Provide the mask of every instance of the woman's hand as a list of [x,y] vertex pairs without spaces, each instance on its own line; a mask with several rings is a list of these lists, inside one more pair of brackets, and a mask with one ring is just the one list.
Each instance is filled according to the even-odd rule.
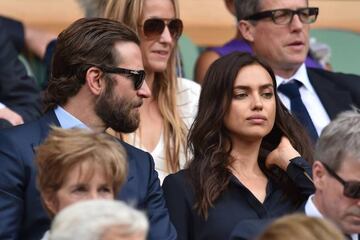
[[286,171],[287,167],[289,164],[291,159],[296,158],[294,157],[299,157],[300,155],[293,147],[288,139],[288,138],[283,136],[279,144],[267,157],[265,161],[265,164],[267,168],[271,167],[271,165],[275,165],[279,167],[283,170]]

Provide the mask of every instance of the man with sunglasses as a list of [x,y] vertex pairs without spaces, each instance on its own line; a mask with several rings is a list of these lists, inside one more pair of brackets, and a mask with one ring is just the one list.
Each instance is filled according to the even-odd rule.
[[[133,31],[120,22],[100,18],[78,19],[59,35],[53,58],[52,73],[44,98],[46,113],[40,119],[30,123],[0,131],[0,239],[20,239],[39,240],[50,226],[50,221],[41,204],[40,195],[36,188],[36,170],[33,161],[35,148],[47,137],[51,125],[67,128],[89,128],[97,132],[103,132],[108,128],[127,133],[135,130],[139,124],[139,110],[144,98],[150,97],[150,91],[145,81],[145,74],[142,59],[139,39]],[[151,155],[127,144],[119,141],[126,150],[128,162],[128,177],[119,194],[116,198],[129,202],[134,206],[145,211],[149,218],[150,228],[148,239],[176,239],[176,231],[170,222],[159,181]]]
[[352,111],[347,111],[342,113],[332,121],[329,125],[325,127],[318,140],[315,152],[315,161],[313,165],[313,179],[316,190],[314,195],[310,196],[305,206],[305,213],[310,216],[330,218],[351,240],[359,240],[360,226],[360,112]]
[[316,21],[319,11],[317,7],[308,7],[308,0],[235,0],[236,12],[240,20],[238,26],[242,36],[250,45],[257,56],[269,63],[276,75],[279,96],[283,102],[306,128],[315,143],[322,130],[339,112],[351,109],[351,105],[360,106],[360,77],[355,75],[335,73],[319,69],[307,68],[304,63],[309,49],[309,30],[310,24]]

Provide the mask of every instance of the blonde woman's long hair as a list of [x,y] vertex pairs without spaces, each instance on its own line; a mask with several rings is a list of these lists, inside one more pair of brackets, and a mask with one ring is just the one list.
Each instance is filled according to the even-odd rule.
[[[176,65],[177,45],[175,42],[175,46],[171,54],[166,70],[162,72],[155,73],[154,83],[153,84],[152,95],[157,102],[164,124],[164,146],[165,156],[168,172],[177,172],[180,168],[179,157],[181,149],[185,152],[187,129],[178,111],[177,104],[177,84]],[[144,0],[108,0],[103,17],[123,22],[138,33],[140,32],[139,21],[142,16],[143,5]],[[175,10],[175,16],[179,19],[179,6],[177,0],[171,0]]]

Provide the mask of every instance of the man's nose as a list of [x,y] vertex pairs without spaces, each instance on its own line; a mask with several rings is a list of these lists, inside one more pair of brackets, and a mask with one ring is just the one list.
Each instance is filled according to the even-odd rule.
[[140,89],[137,90],[137,95],[140,97],[145,98],[149,98],[151,96],[151,92],[149,87],[148,86],[146,82],[146,80],[145,80],[140,88]]

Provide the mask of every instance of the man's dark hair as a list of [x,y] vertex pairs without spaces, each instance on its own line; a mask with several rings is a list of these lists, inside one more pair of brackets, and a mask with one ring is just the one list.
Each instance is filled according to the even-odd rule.
[[83,18],[76,21],[59,34],[52,62],[51,76],[44,97],[45,111],[53,109],[58,105],[65,105],[69,98],[76,95],[85,82],[86,71],[92,66],[99,66],[103,65],[110,66],[115,66],[121,63],[121,55],[117,54],[114,48],[115,43],[122,42],[133,42],[140,45],[138,35],[125,25],[117,21],[100,18]]
[[248,16],[252,15],[256,13],[260,10],[260,6],[261,0],[234,0],[235,9],[237,20],[239,21],[243,19]]

